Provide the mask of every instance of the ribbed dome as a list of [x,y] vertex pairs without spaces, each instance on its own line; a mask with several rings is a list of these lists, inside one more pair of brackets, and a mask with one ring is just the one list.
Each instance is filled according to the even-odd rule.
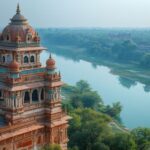
[[16,13],[11,20],[11,22],[8,26],[7,25],[4,29],[1,36],[1,40],[12,42],[17,42],[18,37],[20,38],[19,42],[26,42],[28,41],[33,42],[31,41],[36,42],[40,40],[37,34],[33,28],[28,24],[27,20],[24,16],[20,14],[20,9],[18,4]]
[[51,54],[49,58],[46,62],[46,68],[49,69],[55,69],[55,61],[51,56]]
[[17,62],[15,61],[17,60],[13,60],[9,65],[10,72],[19,72],[19,63]]
[[21,37],[20,38],[20,42],[26,42],[27,40],[34,41],[35,36],[36,38],[36,33],[34,29],[29,25],[9,25],[3,30],[2,37],[3,35],[3,40],[8,40],[12,42],[16,42],[17,36]]

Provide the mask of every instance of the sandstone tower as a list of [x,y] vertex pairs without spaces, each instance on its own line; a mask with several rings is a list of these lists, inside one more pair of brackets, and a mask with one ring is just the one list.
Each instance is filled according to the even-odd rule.
[[45,48],[40,46],[40,38],[38,34],[29,24],[26,18],[21,14],[20,9],[18,4],[16,13],[11,20],[11,22],[4,29],[0,35],[0,150],[26,150],[39,149],[43,146],[47,144],[55,143],[60,144],[63,150],[67,150],[67,142],[68,140],[67,135],[68,121],[69,117],[62,111],[61,104],[61,87],[63,84],[60,73],[56,72],[55,60],[50,56],[46,63],[46,67],[42,67],[40,61],[40,54]]

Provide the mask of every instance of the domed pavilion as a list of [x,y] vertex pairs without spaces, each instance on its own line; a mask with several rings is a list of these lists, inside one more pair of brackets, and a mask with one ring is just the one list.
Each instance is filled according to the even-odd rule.
[[56,63],[54,59],[50,56],[46,63],[45,67],[42,66],[40,60],[40,54],[45,48],[41,46],[40,42],[40,38],[38,34],[34,28],[29,24],[27,19],[22,15],[18,4],[17,8],[16,13],[11,19],[9,24],[5,27],[0,35],[0,150],[37,150],[48,144],[60,144],[63,150],[67,150],[67,145],[68,139],[67,135],[68,121],[71,118],[65,114],[62,109],[61,102],[61,87],[63,84],[60,73],[57,72],[56,67]]

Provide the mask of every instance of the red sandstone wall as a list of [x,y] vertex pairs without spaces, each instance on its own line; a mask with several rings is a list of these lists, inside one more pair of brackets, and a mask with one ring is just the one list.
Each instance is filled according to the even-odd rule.
[[35,147],[40,148],[38,147],[42,147],[45,143],[44,144],[45,138],[44,140],[45,134],[44,129],[40,130],[38,130],[27,133],[11,138],[0,142],[0,150],[31,150]]

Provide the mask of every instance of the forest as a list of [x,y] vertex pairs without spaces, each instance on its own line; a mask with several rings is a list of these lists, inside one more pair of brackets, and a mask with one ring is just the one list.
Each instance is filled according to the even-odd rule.
[[[89,84],[85,81],[81,80],[81,81],[77,82],[75,86],[65,85],[62,89],[63,99],[62,103],[64,111],[66,111],[72,118],[69,123],[69,128],[68,132],[69,140],[68,147],[69,145],[69,150],[148,150],[150,147],[150,128],[137,128],[130,130],[125,128],[122,124],[120,120],[120,115],[122,108],[119,102],[117,102],[111,105],[105,105],[102,99],[98,93],[91,88]],[[61,150],[58,144],[53,146],[47,147],[43,150]]]
[[89,56],[106,59],[110,59],[114,61],[118,61],[118,62],[135,64],[142,67],[150,67],[150,30],[146,29],[141,30],[131,29],[115,29],[111,30],[111,29],[62,29],[49,29],[45,30],[39,29],[39,31],[44,37],[44,41],[48,42],[53,45],[69,45],[85,49],[81,51],[76,51],[79,53],[76,55],[82,55],[87,54],[85,55]]

